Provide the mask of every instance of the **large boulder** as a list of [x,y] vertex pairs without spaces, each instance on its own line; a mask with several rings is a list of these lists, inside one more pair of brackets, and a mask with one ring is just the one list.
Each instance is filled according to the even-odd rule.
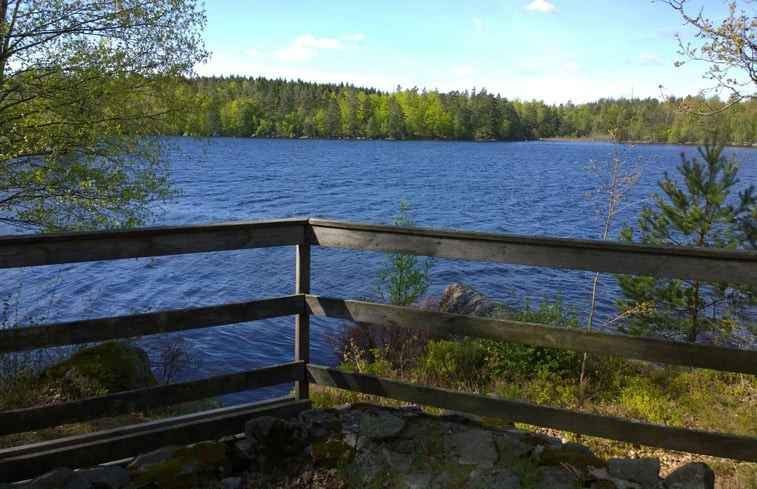
[[439,311],[444,312],[484,317],[501,318],[505,318],[509,316],[509,312],[504,305],[492,300],[468,286],[457,283],[447,285],[443,293],[438,306]]
[[152,372],[149,359],[145,351],[135,346],[115,341],[110,341],[80,350],[67,359],[52,366],[43,371],[43,375],[50,380],[62,380],[69,381],[81,387],[90,387],[103,393],[110,393],[136,389],[158,384]]

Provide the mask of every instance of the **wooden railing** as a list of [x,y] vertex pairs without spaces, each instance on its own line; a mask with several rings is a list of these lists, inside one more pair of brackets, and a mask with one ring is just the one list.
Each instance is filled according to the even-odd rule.
[[757,437],[666,426],[356,374],[310,363],[309,319],[311,315],[434,331],[460,336],[478,337],[748,374],[757,374],[757,351],[667,341],[658,339],[566,329],[506,320],[482,318],[310,295],[311,246],[322,246],[547,267],[757,285],[757,251],[684,248],[373,225],[310,219],[279,220],[87,233],[0,237],[0,268],[4,268],[290,245],[295,249],[294,293],[288,296],[204,307],[0,330],[0,354],[18,351],[193,329],[286,316],[295,316],[295,349],[293,362],[186,382],[151,387],[63,403],[0,412],[0,435],[28,431],[278,384],[294,383],[293,396],[136,425],[102,432],[0,450],[0,481],[25,478],[57,465],[83,466],[130,456],[141,450],[166,443],[185,443],[241,432],[244,419],[263,414],[290,416],[310,406],[308,388],[311,382],[420,404],[640,444],[749,461],[757,461]]

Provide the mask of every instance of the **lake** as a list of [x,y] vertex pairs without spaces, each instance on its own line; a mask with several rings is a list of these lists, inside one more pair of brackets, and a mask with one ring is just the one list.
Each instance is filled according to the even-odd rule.
[[[598,175],[585,169],[591,160],[606,161],[614,148],[610,143],[568,142],[518,142],[512,143],[230,139],[195,140],[187,137],[170,139],[171,182],[182,194],[159,214],[155,224],[166,225],[296,217],[312,217],[389,224],[398,213],[400,200],[406,197],[420,226],[450,229],[598,239],[603,224],[596,218]],[[0,293],[9,307],[5,322],[25,324],[90,318],[223,303],[293,293],[294,284],[294,249],[280,248],[100,262],[2,271]],[[438,297],[448,283],[461,282],[515,308],[559,295],[581,315],[587,312],[592,277],[590,273],[435,259],[429,293]],[[198,377],[290,361],[293,353],[293,319],[279,319],[185,332],[196,366],[187,376]],[[375,297],[376,274],[386,257],[377,253],[314,248],[313,252],[312,293],[369,300]],[[646,161],[639,183],[633,187],[626,202],[640,201],[651,194],[666,171],[674,173],[682,152],[697,154],[694,146],[639,145],[629,150],[632,158]],[[338,336],[345,323],[314,317],[312,355],[314,362],[333,364],[338,360],[330,340]],[[727,148],[742,162],[740,177],[743,184],[757,182],[757,149]],[[613,277],[604,277],[601,284],[600,322],[612,318],[615,289]],[[288,388],[273,388],[251,393],[223,397],[229,403],[285,393]],[[622,220],[635,223],[640,206],[631,206],[616,221],[612,236],[616,237]]]

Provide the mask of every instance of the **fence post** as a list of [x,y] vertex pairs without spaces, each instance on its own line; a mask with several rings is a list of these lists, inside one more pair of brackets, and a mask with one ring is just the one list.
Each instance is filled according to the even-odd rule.
[[[306,294],[310,292],[311,256],[310,244],[298,244],[296,247],[296,267],[295,294]],[[309,362],[310,344],[310,318],[307,310],[295,316],[295,361],[300,361]],[[309,399],[309,384],[307,379],[297,381],[295,385],[295,399],[300,400]]]

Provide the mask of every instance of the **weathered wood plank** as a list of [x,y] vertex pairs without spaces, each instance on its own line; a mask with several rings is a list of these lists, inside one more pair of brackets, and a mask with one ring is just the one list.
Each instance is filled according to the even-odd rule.
[[[294,357],[296,361],[301,361],[307,364],[310,360],[310,316],[308,311],[303,307],[301,313],[295,316],[295,346]],[[311,272],[311,252],[310,245],[303,245],[296,246],[296,262],[295,293],[300,294],[306,294],[310,292]],[[309,385],[306,377],[304,377],[295,384],[295,398],[299,400],[309,398]]]
[[151,387],[68,402],[14,410],[0,411],[0,435],[16,433],[125,413],[145,410],[157,407],[216,396],[224,394],[301,380],[306,378],[304,362],[294,362],[264,368],[179,383]]
[[291,295],[282,297],[203,307],[98,319],[84,320],[40,326],[20,327],[0,330],[0,353],[108,340],[112,339],[171,332],[292,315],[302,312],[305,306],[303,296]]
[[757,437],[744,436],[673,427],[598,415],[529,403],[467,393],[347,372],[331,368],[310,364],[307,368],[311,381],[315,383],[444,409],[497,418],[632,443],[747,461],[757,461]]
[[539,346],[569,349],[598,354],[613,355],[649,361],[751,374],[757,374],[757,351],[688,343],[625,335],[594,332],[506,320],[502,320],[430,311],[358,301],[335,299],[309,295],[305,299],[310,310],[314,315],[364,322],[432,331],[450,335],[460,335],[521,343]]
[[171,444],[187,444],[204,440],[213,440],[244,431],[244,423],[251,418],[263,416],[293,417],[310,407],[310,401],[296,401],[289,397],[253,403],[129,426],[83,435],[7,449],[0,450],[0,481],[15,481],[34,477],[59,466],[74,467],[86,467],[105,462],[132,457],[141,452]]
[[757,251],[644,245],[614,242],[525,236],[419,228],[410,228],[310,219],[306,239],[312,244],[321,246],[402,253],[459,259],[605,272],[757,285]]
[[178,254],[299,244],[303,242],[307,219],[287,219],[283,220],[243,222],[167,227],[75,233],[43,234],[0,237],[0,268],[29,266]]

